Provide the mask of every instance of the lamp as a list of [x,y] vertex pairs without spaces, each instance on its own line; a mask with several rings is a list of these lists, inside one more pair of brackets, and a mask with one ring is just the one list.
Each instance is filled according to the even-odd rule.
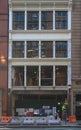
[[6,61],[5,55],[4,57],[3,54],[0,58],[1,63],[4,64]]

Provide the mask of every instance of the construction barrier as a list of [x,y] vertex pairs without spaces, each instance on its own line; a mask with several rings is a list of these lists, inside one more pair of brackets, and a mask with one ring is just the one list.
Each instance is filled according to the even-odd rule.
[[69,117],[69,122],[71,123],[76,122],[76,116],[74,115],[70,116]]
[[11,117],[7,116],[1,116],[0,118],[0,122],[3,123],[10,123],[11,121]]

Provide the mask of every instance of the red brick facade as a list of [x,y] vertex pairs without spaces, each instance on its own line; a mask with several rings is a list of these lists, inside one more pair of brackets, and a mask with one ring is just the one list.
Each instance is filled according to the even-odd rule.
[[0,90],[2,94],[2,102],[0,107],[2,107],[1,110],[2,108],[1,114],[3,115],[7,115],[7,95],[8,81],[8,64],[7,60],[8,56],[8,0],[0,0]]

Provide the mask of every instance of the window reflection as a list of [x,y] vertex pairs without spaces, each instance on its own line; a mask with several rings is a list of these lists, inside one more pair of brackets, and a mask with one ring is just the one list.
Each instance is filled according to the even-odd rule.
[[68,23],[67,11],[56,11],[55,14],[55,28],[58,29],[67,29],[68,25],[67,27]]
[[23,86],[24,84],[24,67],[22,66],[13,66],[12,69],[12,86]]
[[24,12],[22,11],[14,11],[13,14],[13,29],[16,30],[23,30],[24,28]]
[[55,69],[55,83],[58,87],[59,86],[67,85],[67,66],[56,66]]
[[41,57],[44,58],[49,57],[47,58],[53,57],[53,42],[51,41],[42,41],[41,44]]
[[42,30],[47,29],[52,29],[53,27],[53,12],[51,11],[42,11],[41,14],[41,28]]
[[56,57],[60,58],[61,57],[67,57],[67,41],[56,41],[55,44],[56,42],[55,46],[56,50],[55,55],[56,53]]
[[37,11],[28,11],[27,14],[27,29],[34,30],[38,30],[39,28],[39,12]]
[[44,85],[47,86],[49,85],[53,85],[53,66],[41,66],[41,85],[44,86]]
[[12,57],[15,58],[23,58],[24,56],[24,42],[22,41],[14,41],[12,45]]
[[27,57],[29,58],[36,57],[40,56],[38,55],[39,53],[39,42],[37,41],[28,41],[27,44]]
[[27,66],[27,75],[26,73],[27,79],[27,86],[35,86],[39,85],[39,81],[38,83],[39,79],[39,75],[38,66]]

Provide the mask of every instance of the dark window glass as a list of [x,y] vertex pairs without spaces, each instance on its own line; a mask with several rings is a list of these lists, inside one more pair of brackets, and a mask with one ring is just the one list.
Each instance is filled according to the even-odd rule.
[[14,11],[13,14],[13,29],[16,30],[23,30],[24,28],[24,12],[23,11],[19,12]]
[[39,73],[38,66],[28,66],[27,69],[27,75],[26,73],[27,77],[27,86],[35,86],[39,85]]
[[22,41],[14,41],[12,45],[12,57],[15,58],[23,58],[24,56],[24,42]]
[[38,57],[39,55],[39,42],[37,41],[28,41],[27,44],[27,57],[30,58]]
[[67,85],[67,66],[56,66],[55,69],[55,82],[56,86],[63,86]]
[[51,11],[42,11],[41,14],[41,29],[43,30],[47,29],[45,30],[49,29],[52,29],[53,27],[53,12]]
[[55,54],[57,58],[63,57],[67,57],[67,41],[56,41],[55,48],[56,48],[55,51],[56,49]]
[[27,29],[32,30],[38,30],[39,28],[39,12],[37,11],[28,11],[27,14]]
[[44,58],[48,58],[53,57],[53,42],[51,41],[42,41],[41,44],[41,57]]
[[24,67],[22,66],[16,66],[12,67],[12,86],[24,86]]
[[67,11],[56,11],[55,14],[55,28],[58,29],[67,29],[68,27],[68,15]]
[[41,66],[41,85],[44,86],[44,85],[47,86],[52,86],[53,84],[53,66]]

